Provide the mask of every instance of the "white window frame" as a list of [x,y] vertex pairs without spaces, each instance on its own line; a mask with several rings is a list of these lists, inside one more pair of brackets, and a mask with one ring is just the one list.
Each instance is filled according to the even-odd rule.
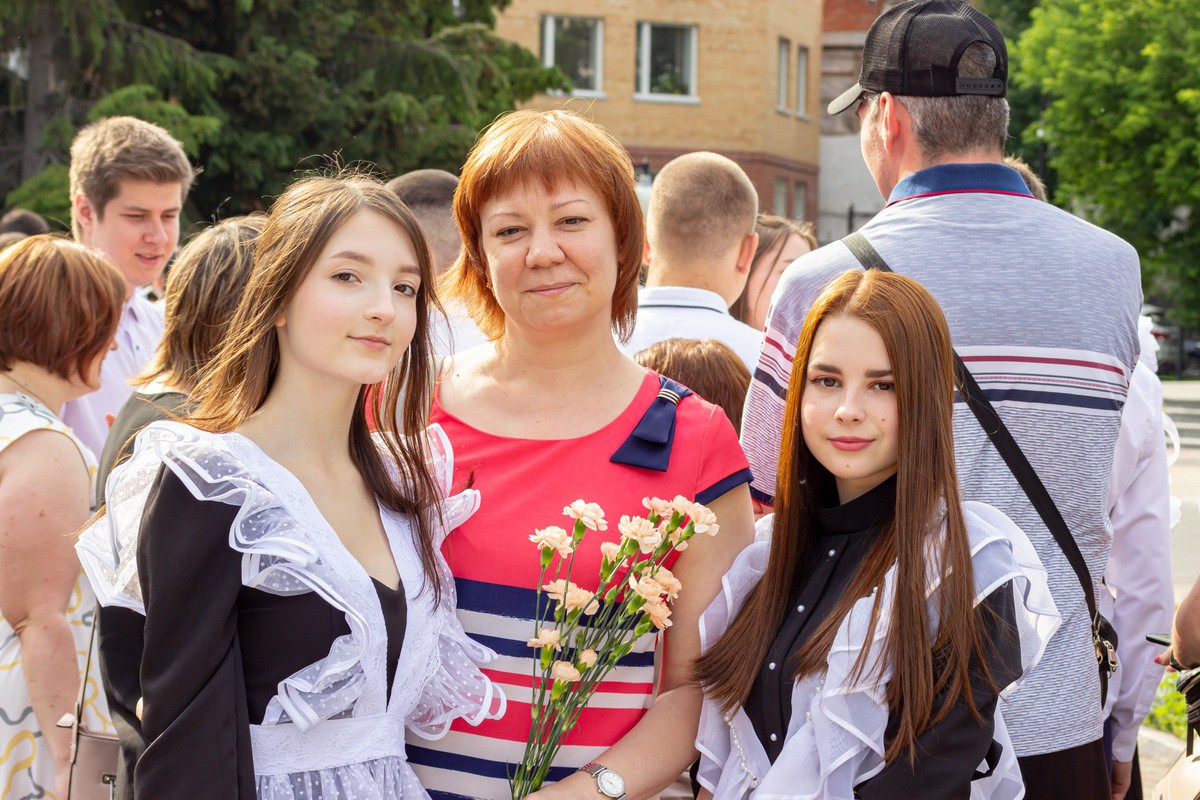
[[808,113],[809,48],[802,44],[797,46],[797,64],[796,68],[797,82],[796,96],[797,104],[796,117],[805,120],[811,119]]
[[789,180],[785,177],[776,177],[774,181],[773,194],[773,214],[777,216],[788,218],[790,216],[788,207],[789,203]]
[[[686,23],[639,21],[637,30],[638,36],[637,53],[638,57],[636,81],[634,101],[688,104],[699,104],[700,100],[698,93],[698,25]],[[690,54],[690,62],[687,66],[691,94],[683,95],[653,93],[649,91],[650,81],[650,43],[652,27],[685,28],[689,33],[688,50]]]
[[807,182],[795,179],[792,183],[792,211],[791,218],[796,221],[801,222],[807,221],[807,212],[808,186]]
[[788,89],[791,72],[790,65],[791,41],[785,37],[779,37],[778,42],[778,66],[777,75],[778,85],[776,110],[781,114],[791,114],[788,104],[790,96]]
[[595,54],[596,89],[571,89],[570,96],[605,99],[604,84],[604,19],[600,17],[592,17],[573,15],[543,14],[542,19],[542,62],[545,67],[555,67],[555,21],[560,18],[585,20],[595,23],[593,29],[593,46]]

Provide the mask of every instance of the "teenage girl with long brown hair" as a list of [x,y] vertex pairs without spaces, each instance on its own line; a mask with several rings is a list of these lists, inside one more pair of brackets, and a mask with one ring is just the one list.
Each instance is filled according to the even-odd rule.
[[725,578],[726,589],[700,620],[705,652],[694,668],[706,696],[698,738],[700,784],[718,800],[752,797],[845,799],[1017,798],[1024,788],[999,709],[1005,696],[1032,665],[1059,621],[1040,563],[1025,535],[993,507],[960,499],[953,449],[953,349],[944,316],[933,297],[913,280],[895,274],[849,271],[834,281],[812,307],[800,337],[788,393],[775,514],[759,523],[763,540],[745,550]]
[[[493,654],[467,639],[454,615],[454,588],[437,548],[445,531],[475,511],[479,498],[471,490],[447,498],[452,456],[440,430],[422,435],[431,392],[429,321],[435,305],[429,249],[409,209],[373,178],[305,178],[277,199],[257,243],[252,273],[221,350],[191,394],[198,407],[184,422],[155,422],[138,435],[132,458],[114,470],[106,488],[107,512],[81,536],[80,553],[101,600],[145,612],[142,726],[148,745],[136,766],[136,794],[148,798],[268,798],[283,800],[419,800],[427,797],[405,760],[404,729],[434,739],[458,716],[477,722],[503,712],[503,700],[474,664]],[[379,422],[376,436],[367,429],[366,405]]]

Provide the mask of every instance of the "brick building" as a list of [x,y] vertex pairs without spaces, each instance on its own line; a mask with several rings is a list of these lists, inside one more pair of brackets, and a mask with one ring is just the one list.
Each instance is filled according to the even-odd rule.
[[761,210],[801,219],[817,218],[821,60],[822,0],[597,0],[583,8],[576,0],[514,0],[498,20],[497,33],[541,55],[544,63],[559,65],[576,86],[570,97],[540,96],[527,105],[539,108],[570,107],[605,126],[627,147],[636,162],[647,162],[652,173],[680,153],[709,149],[738,161],[758,188]]
[[820,83],[820,168],[822,178],[819,197],[818,236],[822,244],[837,239],[860,227],[882,207],[883,202],[861,156],[857,119],[852,110],[833,118],[825,112],[825,107],[856,81],[860,70],[866,33],[877,16],[890,4],[884,0],[825,0]]

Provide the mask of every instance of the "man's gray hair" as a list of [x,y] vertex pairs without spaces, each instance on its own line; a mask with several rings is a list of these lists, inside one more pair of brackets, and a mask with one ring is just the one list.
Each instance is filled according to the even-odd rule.
[[[954,154],[983,149],[1004,152],[1008,137],[1009,107],[1006,98],[983,95],[959,95],[943,97],[902,96],[898,98],[908,110],[914,135],[927,161],[937,161]],[[958,73],[960,77],[992,77],[997,60],[994,51],[984,43],[974,43],[965,50],[960,60]],[[868,93],[864,98],[868,103],[867,120],[873,119],[878,107],[878,94]]]

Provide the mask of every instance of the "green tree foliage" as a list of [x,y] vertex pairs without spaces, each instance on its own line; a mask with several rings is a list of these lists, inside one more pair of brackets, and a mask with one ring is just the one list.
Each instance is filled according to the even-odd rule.
[[[113,116],[131,115],[163,126],[179,140],[190,158],[198,159],[203,143],[211,140],[219,129],[221,123],[214,117],[190,114],[177,103],[166,101],[155,87],[134,83],[106,94],[91,107],[85,118],[86,123]],[[9,193],[5,201],[5,206],[26,208],[37,212],[64,231],[70,228],[70,205],[68,164],[60,162],[49,165]],[[45,132],[43,139],[53,151],[66,153],[76,129],[59,116]]]
[[[204,171],[191,199],[198,216],[224,215],[263,207],[301,170],[318,165],[321,157],[332,156],[346,162],[369,161],[391,174],[422,166],[457,170],[481,127],[537,92],[566,86],[561,72],[543,68],[535,55],[494,35],[494,12],[509,0],[173,0],[101,0],[51,0],[71,7],[80,22],[72,30],[62,66],[79,78],[69,82],[68,100],[41,128],[41,138],[53,161],[66,158],[61,142],[45,141],[59,117],[77,125],[82,109],[104,97],[110,110],[155,119],[192,147]],[[137,31],[138,61],[108,54],[108,38],[88,36],[105,28],[88,9],[101,8],[125,29]],[[0,13],[0,38],[33,27],[33,15]],[[98,54],[126,67],[92,76],[88,62]]]
[[1019,79],[1024,66],[1014,45],[1030,24],[1032,11],[1037,5],[1038,0],[978,0],[977,7],[996,21],[1006,39],[1010,52],[1010,84],[1007,98],[1010,106],[1010,138],[1007,150],[1027,162],[1046,182],[1048,192],[1053,200],[1057,184],[1056,176],[1048,162],[1047,144],[1037,137],[1037,120],[1041,113],[1045,98],[1039,86]]
[[1200,324],[1200,102],[1200,5],[1190,0],[1043,0],[1019,44],[1023,81],[1042,90],[1049,100],[1038,122],[1052,148],[1050,157],[1059,177],[1059,198],[1138,247],[1146,276],[1170,287],[1174,321],[1191,326]]

